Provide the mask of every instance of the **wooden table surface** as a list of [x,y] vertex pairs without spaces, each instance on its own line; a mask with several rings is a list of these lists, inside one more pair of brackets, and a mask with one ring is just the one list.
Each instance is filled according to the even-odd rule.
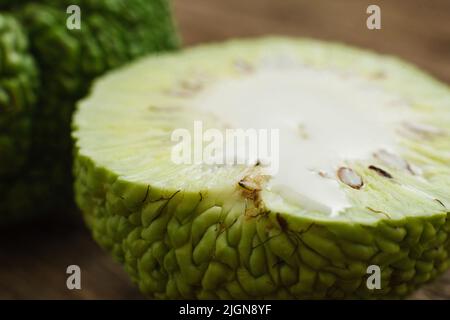
[[[421,67],[445,82],[450,83],[450,0],[390,0],[386,1],[344,0],[339,1],[329,0],[174,0],[174,9],[185,45],[216,41],[238,36],[243,37],[272,34],[303,36],[342,42],[375,50],[379,52],[397,55]],[[138,299],[142,297],[119,266],[94,243],[77,214],[62,213],[56,217],[48,217],[43,220],[0,231],[0,299]],[[415,293],[410,297],[417,299],[450,299],[450,271]],[[66,287],[66,267],[72,264],[80,265],[82,272],[82,290],[69,291]],[[369,4],[377,4],[381,7],[382,29],[371,31],[366,28],[366,9]]]

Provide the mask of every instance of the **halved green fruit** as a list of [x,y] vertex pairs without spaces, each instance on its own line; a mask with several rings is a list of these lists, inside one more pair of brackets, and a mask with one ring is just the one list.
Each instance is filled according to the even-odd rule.
[[[254,40],[242,40],[188,49],[181,53],[145,58],[98,80],[89,97],[80,103],[74,119],[76,198],[95,239],[119,261],[145,294],[157,298],[303,298],[402,297],[448,268],[450,187],[450,91],[448,87],[398,59],[335,44],[286,38],[266,38]],[[173,159],[172,132],[182,128],[193,134],[195,121],[202,121],[204,128],[231,129],[279,129],[279,170],[268,174],[260,163],[222,165],[200,162],[176,164]],[[381,289],[369,289],[367,283],[372,264],[381,269]]]

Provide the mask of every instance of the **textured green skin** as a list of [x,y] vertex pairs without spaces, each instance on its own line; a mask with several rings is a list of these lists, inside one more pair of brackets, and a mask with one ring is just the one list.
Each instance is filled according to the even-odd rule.
[[[38,75],[34,59],[28,51],[28,41],[23,29],[18,21],[10,15],[0,14],[0,50],[1,54],[0,71],[0,191],[3,199],[16,196],[18,188],[27,184],[23,174],[30,151],[32,130],[31,125],[38,89]],[[21,203],[7,203],[0,199],[0,221],[15,220],[14,209],[10,206],[19,207]],[[27,193],[23,192],[20,195],[21,199]]]
[[[71,162],[72,148],[70,140],[70,121],[75,102],[86,94],[92,80],[106,71],[147,53],[173,49],[179,45],[171,18],[168,2],[164,0],[149,1],[145,0],[82,0],[78,1],[66,0],[46,0],[41,2],[27,1],[20,4],[15,3],[12,10],[26,28],[30,42],[30,49],[41,72],[40,82],[43,89],[39,91],[38,100],[34,109],[26,112],[27,121],[14,121],[12,127],[19,129],[26,125],[26,130],[31,130],[32,139],[17,139],[30,149],[24,158],[16,151],[9,157],[18,163],[22,161],[20,175],[0,180],[0,191],[4,191],[0,200],[0,224],[15,219],[57,209],[70,207],[72,203],[71,174]],[[66,8],[71,4],[79,5],[81,9],[81,30],[67,30],[66,25]],[[1,159],[0,168],[12,173],[12,165]],[[11,127],[5,136],[17,135]],[[10,3],[0,2],[0,8],[9,7]],[[0,115],[0,125],[7,119]]]
[[[156,298],[189,298],[212,299],[270,298],[279,299],[310,298],[401,298],[422,284],[434,278],[450,265],[449,252],[450,213],[437,214],[429,218],[412,217],[396,220],[384,220],[374,225],[314,221],[307,218],[262,210],[254,211],[254,206],[236,191],[236,196],[225,199],[220,195],[158,190],[150,186],[121,181],[115,174],[98,167],[87,158],[78,156],[75,165],[77,203],[81,208],[96,241],[120,261],[144,294]],[[371,264],[380,265],[382,272],[381,290],[368,290],[366,286],[367,268]]]
[[28,52],[28,41],[19,23],[12,16],[0,15],[0,50],[1,54],[0,73],[0,148],[1,152],[0,171],[0,176],[4,176],[17,174],[26,159],[29,146],[29,142],[31,111],[36,98],[37,84],[37,71],[33,58]]

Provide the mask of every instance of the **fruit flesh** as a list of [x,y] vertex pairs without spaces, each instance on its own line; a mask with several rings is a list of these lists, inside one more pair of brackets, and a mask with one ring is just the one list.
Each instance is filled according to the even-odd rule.
[[[269,61],[264,61],[269,67],[261,67],[242,79],[233,79],[218,81],[199,95],[191,104],[204,112],[212,113],[223,122],[234,128],[271,129],[279,130],[279,153],[280,163],[276,165],[277,173],[270,178],[270,190],[291,193],[293,198],[301,196],[316,203],[321,203],[323,211],[332,214],[337,214],[351,205],[334,177],[337,169],[347,161],[369,158],[377,150],[394,148],[396,141],[395,131],[407,120],[419,121],[408,105],[399,97],[384,91],[374,83],[356,75],[329,71],[316,70],[292,62],[289,68],[272,66]],[[250,160],[247,150],[232,151],[227,156]],[[327,92],[322,92],[325,83]]]
[[[448,268],[449,197],[448,126],[450,104],[448,87],[396,59],[335,45],[306,40],[278,39],[261,39],[191,49],[181,54],[145,59],[122,70],[114,72],[97,83],[89,98],[81,103],[74,119],[74,137],[76,141],[75,184],[77,201],[96,240],[121,262],[144,293],[157,298],[328,298],[351,297],[401,297]],[[196,99],[212,84],[223,80],[249,77],[261,67],[268,52],[283,63],[292,63],[278,52],[287,52],[300,62],[318,70],[350,71],[377,84],[382,89],[406,99],[413,112],[434,129],[434,133],[410,132],[399,140],[395,155],[385,152],[373,157],[348,161],[346,165],[365,182],[362,188],[354,188],[335,178],[350,205],[336,215],[320,210],[305,199],[274,192],[263,185],[253,189],[245,188],[245,179],[256,174],[253,167],[237,166],[174,165],[170,159],[170,134],[176,127],[189,128],[199,116],[209,127],[220,126],[220,122],[194,107]],[[367,266],[378,264],[382,271],[382,290],[371,291],[366,288]],[[429,147],[422,147],[425,138]]]

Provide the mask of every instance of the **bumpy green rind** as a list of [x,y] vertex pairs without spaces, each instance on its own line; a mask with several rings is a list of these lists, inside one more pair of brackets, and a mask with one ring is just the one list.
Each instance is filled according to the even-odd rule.
[[[72,177],[71,162],[72,149],[70,139],[70,121],[75,102],[85,95],[93,79],[108,70],[123,64],[146,53],[174,49],[179,45],[167,0],[148,1],[144,0],[77,0],[46,0],[41,2],[27,1],[14,4],[13,12],[26,28],[30,42],[30,49],[39,67],[41,87],[36,108],[26,111],[26,120],[7,119],[1,114],[0,123],[12,122],[11,129],[1,136],[10,139],[12,134],[17,135],[12,128],[31,130],[32,141],[20,139],[20,143],[27,143],[26,147],[30,148],[23,165],[24,159],[17,160],[16,156],[10,158],[16,163],[21,163],[21,170],[18,176],[0,180],[0,189],[2,196],[0,203],[0,223],[7,222],[5,216],[19,218],[57,209],[70,207],[73,202],[71,184]],[[66,12],[68,5],[78,5],[81,10],[81,30],[69,30],[66,26],[66,21],[69,16]],[[13,168],[2,160],[0,168],[11,173]],[[0,7],[8,7],[13,3],[1,2]],[[27,99],[28,95],[20,94],[16,98]]]
[[26,158],[29,145],[30,121],[32,108],[36,99],[37,83],[37,73],[35,64],[31,55],[28,51],[28,41],[24,33],[20,24],[12,16],[4,15],[0,15],[0,50],[1,54],[0,69],[0,146],[1,153],[0,164],[0,176],[11,175],[16,174],[23,164]]
[[[305,298],[398,298],[406,295],[422,284],[434,278],[450,266],[449,251],[450,213],[438,213],[431,217],[409,217],[399,220],[383,220],[374,226],[348,223],[319,222],[305,217],[285,216],[281,213],[266,211],[255,213],[251,204],[236,193],[228,195],[200,194],[181,190],[169,191],[123,181],[114,174],[98,167],[88,158],[78,156],[75,165],[77,202],[82,210],[97,242],[121,262],[144,294],[156,298],[204,298],[218,299],[267,298],[282,299]],[[368,290],[366,284],[368,276],[367,269],[371,264],[381,267],[381,290]]]
[[[38,85],[38,74],[34,59],[29,51],[28,40],[21,25],[12,15],[0,14],[0,21],[0,191],[1,195],[0,204],[0,221],[9,221],[15,219],[13,212],[5,200],[15,193],[14,188],[25,181],[23,175],[30,152],[31,142],[31,123],[37,97]],[[25,197],[27,193],[21,193],[21,198]],[[20,198],[16,198],[16,202],[21,202]],[[8,205],[6,209],[3,204]]]

